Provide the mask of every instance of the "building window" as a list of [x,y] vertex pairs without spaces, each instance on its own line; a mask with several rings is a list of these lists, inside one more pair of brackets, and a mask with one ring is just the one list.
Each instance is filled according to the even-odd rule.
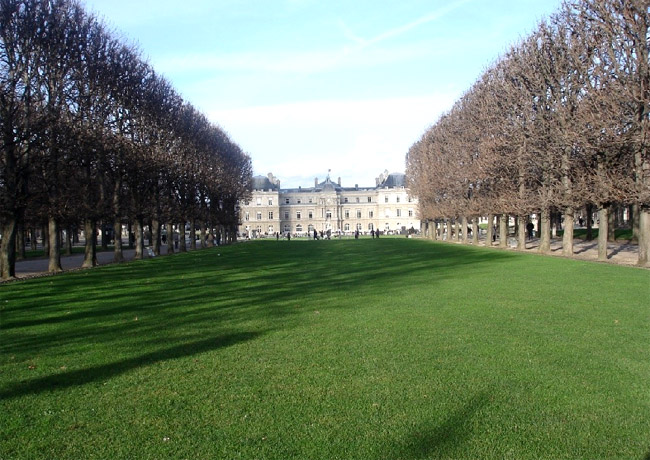
[[271,212],[268,212],[268,218],[269,220],[273,220],[273,211],[269,211]]
[[349,214],[349,210],[346,209],[344,213],[345,217],[345,219],[349,219],[350,213]]
[[344,231],[350,231],[350,224],[348,223],[347,222],[344,226]]
[[290,226],[289,224],[285,224],[284,227],[284,232],[289,233],[290,233]]
[[396,212],[396,217],[401,217],[401,209],[397,209]]
[[358,197],[356,197],[356,202],[359,203],[360,202],[360,198]]
[[314,227],[311,223],[310,225],[309,223],[308,228],[309,233],[313,233],[314,229]]
[[245,206],[249,206],[250,205],[250,201],[248,200],[245,201]]
[[329,210],[327,210],[326,213],[326,219],[331,219],[332,215],[332,212]]
[[388,222],[386,222],[385,225],[385,230],[389,230],[390,228],[390,226]]
[[284,213],[284,219],[287,220],[289,219],[289,213],[290,212],[286,211]]
[[346,196],[344,199],[344,203],[348,203],[348,199]]
[[301,204],[301,200],[299,197],[297,200],[297,204]]
[[303,230],[303,228],[301,224],[297,224],[299,225],[296,225],[296,231],[297,233],[301,233]]
[[270,198],[268,200],[268,205],[271,206],[273,205],[273,200],[274,199]]
[[301,211],[297,211],[296,216],[296,217],[299,221],[301,218]]
[[385,196],[385,203],[388,203],[389,201],[389,200],[388,196]]
[[399,203],[400,203],[400,196],[397,196],[396,198],[396,202]]
[[308,217],[309,219],[313,219],[313,211],[309,211],[308,213]]
[[272,234],[273,232],[274,234],[274,227],[273,225],[269,225],[268,228],[268,233]]
[[262,200],[262,198],[261,197],[257,197],[256,202],[257,206],[261,206]]
[[374,211],[369,211],[369,218],[373,218],[374,216]]
[[360,219],[361,217],[361,210],[359,209],[356,210],[356,215],[357,219]]
[[262,214],[261,212],[257,212],[256,214],[256,218],[257,220],[261,220],[262,218]]
[[285,204],[289,204],[290,203],[290,199],[289,198],[285,198]]
[[413,210],[411,209],[408,210],[408,215],[409,217],[413,217]]
[[385,217],[390,218],[391,214],[390,215],[390,210],[389,208],[385,208]]
[[372,201],[372,197],[367,197],[368,204],[369,203],[373,202]]
[[362,224],[360,223],[359,222],[356,226],[356,228],[358,231],[362,231]]
[[373,231],[374,230],[374,226],[371,222],[369,225],[368,223],[368,229],[369,231]]
[[250,216],[249,212],[245,212],[245,221],[249,221],[250,217]]
[[311,205],[312,201],[312,198],[309,198],[308,200],[308,204],[309,202]]
[[408,202],[411,203],[412,202],[412,198],[410,195],[408,198]]

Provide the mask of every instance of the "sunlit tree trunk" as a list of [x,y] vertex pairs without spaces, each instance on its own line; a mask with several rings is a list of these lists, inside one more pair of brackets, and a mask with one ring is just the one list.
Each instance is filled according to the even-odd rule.
[[508,214],[502,214],[499,219],[499,248],[508,248]]
[[550,253],[551,229],[551,216],[550,209],[546,207],[541,210],[540,223],[541,223],[540,228],[539,253],[546,254]]
[[601,205],[598,211],[598,216],[599,224],[598,231],[598,260],[607,260],[608,229],[608,205]]
[[573,256],[574,248],[574,239],[573,235],[574,231],[574,220],[575,216],[573,207],[566,207],[564,215],[564,230],[562,242],[562,249],[563,255],[568,257]]
[[96,224],[94,220],[88,218],[84,220],[85,248],[84,260],[82,264],[82,268],[87,268],[96,266],[98,264],[96,246],[97,243],[96,238]]
[[57,220],[53,217],[48,217],[48,233],[49,247],[48,268],[48,272],[53,273],[62,272],[60,244],[59,227]]

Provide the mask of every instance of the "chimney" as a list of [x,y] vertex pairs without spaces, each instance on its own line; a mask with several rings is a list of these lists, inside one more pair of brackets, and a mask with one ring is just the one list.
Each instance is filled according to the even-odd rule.
[[338,180],[338,185],[341,186],[341,178],[339,175]]
[[318,179],[316,176],[314,183],[314,187],[317,187],[318,183]]

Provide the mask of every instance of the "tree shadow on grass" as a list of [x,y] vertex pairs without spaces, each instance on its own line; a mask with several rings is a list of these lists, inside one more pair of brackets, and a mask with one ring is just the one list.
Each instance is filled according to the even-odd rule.
[[423,422],[409,435],[407,439],[400,443],[401,447],[397,458],[411,459],[448,458],[455,458],[457,450],[473,435],[472,420],[476,413],[488,402],[488,395],[484,392],[479,392],[470,399],[460,408],[450,414],[442,423],[436,424],[429,421]]
[[9,399],[30,394],[36,394],[48,391],[61,390],[111,378],[140,367],[166,361],[195,355],[208,351],[213,351],[251,340],[261,336],[264,332],[237,332],[182,344],[148,353],[135,357],[88,368],[51,375],[21,382],[0,391],[0,400]]

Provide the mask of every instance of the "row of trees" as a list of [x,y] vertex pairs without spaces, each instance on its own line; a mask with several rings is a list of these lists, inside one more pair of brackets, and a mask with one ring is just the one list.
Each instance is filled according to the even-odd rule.
[[594,206],[599,214],[599,257],[606,258],[608,211],[614,206],[630,206],[639,244],[639,265],[648,266],[650,249],[650,134],[649,124],[650,96],[650,2],[646,0],[567,0],[560,10],[488,68],[468,91],[412,146],[407,155],[407,180],[412,193],[418,196],[423,219],[472,221],[479,216],[488,217],[514,215],[520,223],[518,237],[520,249],[525,245],[526,218],[533,213],[541,215],[540,251],[550,251],[550,217],[555,212],[564,216],[563,252],[568,255],[573,254],[573,224],[577,209]]
[[224,132],[188,103],[139,54],[135,48],[122,42],[75,0],[0,0],[0,273],[3,279],[15,276],[16,237],[30,227],[47,229],[49,252],[49,271],[60,271],[60,229],[82,226],[86,237],[86,266],[96,265],[96,230],[98,221],[114,224],[116,261],[122,258],[121,236],[123,223],[132,222],[135,235],[136,258],[144,256],[143,229],[145,221],[149,223],[154,243],[158,241],[162,222],[168,224],[167,232],[171,239],[173,223],[184,229],[186,221],[201,228],[217,228],[229,238],[236,234],[238,201],[247,195],[251,179],[251,160]]

